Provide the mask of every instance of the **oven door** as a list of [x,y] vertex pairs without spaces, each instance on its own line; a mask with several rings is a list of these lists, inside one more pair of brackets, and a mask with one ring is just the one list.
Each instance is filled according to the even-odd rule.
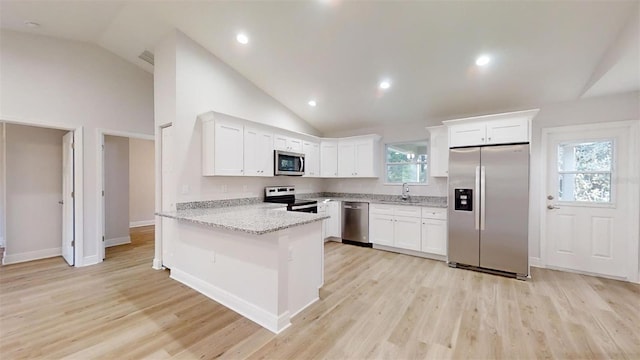
[[287,209],[287,210],[292,211],[298,212],[317,213],[317,203],[313,204],[297,205],[289,205]]
[[305,172],[305,159],[304,154],[294,153],[277,150],[274,150],[274,174],[277,175],[302,176]]

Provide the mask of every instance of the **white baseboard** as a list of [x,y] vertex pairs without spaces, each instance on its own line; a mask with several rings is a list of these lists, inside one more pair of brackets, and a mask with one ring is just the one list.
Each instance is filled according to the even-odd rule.
[[105,247],[109,247],[131,243],[131,241],[130,236],[126,236],[124,237],[115,238],[107,239],[105,241]]
[[99,263],[103,261],[102,260],[99,256],[100,255],[90,255],[92,256],[87,256],[83,258],[83,263],[79,265],[77,264],[76,263],[76,267],[80,267],[85,266],[94,265]]
[[0,247],[4,247],[4,238],[0,236]]
[[16,254],[7,254],[3,259],[2,263],[5,265],[18,263],[36,260],[54,257],[62,255],[61,247],[53,248],[34,251]]
[[151,219],[153,220],[137,221],[130,222],[130,228],[140,227],[145,226],[155,225],[155,219]]
[[545,268],[545,267],[542,263],[541,259],[538,257],[529,257],[529,265],[532,267]]
[[446,256],[434,254],[411,250],[398,248],[394,247],[376,244],[372,244],[372,248],[375,249],[393,252],[408,255],[420,257],[429,259],[434,260],[447,262],[447,258]]
[[160,259],[155,258],[153,259],[152,268],[156,270],[161,270],[163,269],[162,262]]
[[290,317],[288,311],[280,316],[271,313],[249,302],[192,275],[173,267],[171,271],[170,277],[175,280],[197,291],[258,324],[277,334],[282,331],[290,325]]

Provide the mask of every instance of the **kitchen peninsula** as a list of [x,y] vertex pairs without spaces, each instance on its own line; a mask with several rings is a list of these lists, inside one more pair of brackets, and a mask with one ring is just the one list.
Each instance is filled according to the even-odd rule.
[[285,211],[285,205],[259,203],[237,206],[216,202],[205,207],[193,203],[180,207],[178,211],[157,213],[161,216],[175,219],[171,247],[162,252],[171,254],[171,278],[188,286],[246,317],[273,332],[277,333],[289,326],[291,317],[319,299],[319,289],[323,283],[324,249],[321,236],[322,220],[329,217],[323,215]]

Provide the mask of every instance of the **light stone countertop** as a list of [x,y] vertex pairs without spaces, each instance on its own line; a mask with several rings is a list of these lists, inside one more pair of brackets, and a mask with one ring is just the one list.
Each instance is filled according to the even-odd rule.
[[161,212],[156,215],[218,228],[249,233],[249,234],[260,235],[319,221],[330,218],[329,216],[309,213],[281,210],[287,206],[284,204],[260,203],[251,205],[224,207],[188,209],[171,212]]
[[316,200],[320,203],[322,202],[335,201],[339,201],[343,202],[347,201],[356,202],[364,202],[372,204],[397,205],[416,206],[438,208],[447,208],[447,204],[442,202],[422,201],[418,201],[386,200],[374,199],[360,198],[338,197],[311,197],[310,200]]

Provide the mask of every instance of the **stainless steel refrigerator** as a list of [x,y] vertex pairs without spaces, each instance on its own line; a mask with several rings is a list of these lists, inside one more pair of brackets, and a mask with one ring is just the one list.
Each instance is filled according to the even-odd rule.
[[515,144],[477,147],[451,148],[449,155],[449,193],[448,222],[448,262],[451,267],[471,267],[480,270],[493,270],[514,275],[522,280],[528,276],[528,227],[529,173],[529,144]]

